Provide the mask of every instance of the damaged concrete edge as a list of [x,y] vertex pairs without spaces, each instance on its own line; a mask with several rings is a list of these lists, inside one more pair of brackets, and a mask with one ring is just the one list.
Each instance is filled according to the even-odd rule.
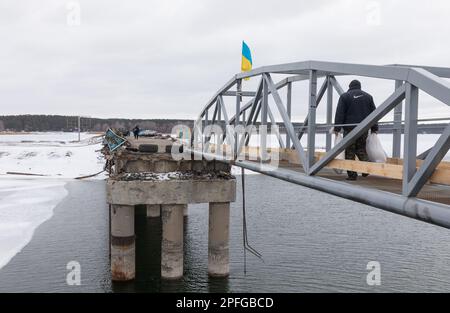
[[124,205],[155,204],[166,204],[170,203],[175,204],[203,203],[216,202],[234,202],[236,198],[236,179],[230,179],[185,180],[146,181],[136,180],[138,181],[128,181],[108,180],[107,185],[107,202],[111,204]]

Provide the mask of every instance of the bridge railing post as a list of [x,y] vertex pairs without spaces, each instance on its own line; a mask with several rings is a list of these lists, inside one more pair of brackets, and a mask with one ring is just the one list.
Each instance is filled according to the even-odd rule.
[[[330,76],[326,76],[327,90],[327,99],[326,120],[326,124],[331,127],[332,122],[333,104],[333,89],[331,81]],[[330,131],[331,130],[327,128],[326,135],[326,151],[330,151],[332,144],[332,139]]]
[[[286,102],[287,109],[287,113],[289,120],[290,121],[292,122],[291,116],[292,114],[291,109],[292,111],[291,105],[292,107],[292,82],[289,82],[287,85],[287,100],[286,98],[287,104]],[[288,148],[291,146],[290,139],[290,138],[287,132],[286,133],[286,148]]]
[[234,135],[234,145],[233,143],[234,149],[234,156],[236,160],[238,156],[238,133],[236,130],[240,122],[240,112],[241,98],[242,84],[242,80],[238,78],[237,82],[236,93],[236,111],[234,123],[235,128]]
[[266,160],[267,138],[267,128],[268,106],[268,84],[266,80],[264,80],[263,83],[263,90],[261,106],[261,119],[260,128],[258,131],[258,133],[260,137],[260,156],[262,160]]
[[[403,101],[397,105],[394,109],[394,114],[393,135],[393,140],[392,157],[396,158],[400,158],[401,143],[402,127],[402,111]],[[403,81],[397,80],[395,82],[395,89],[399,88],[403,83]]]
[[315,161],[315,146],[316,124],[316,111],[317,105],[316,101],[317,89],[317,73],[314,69],[310,71],[309,88],[309,99],[308,122],[308,135],[307,139],[308,159],[308,170],[312,167]]
[[405,125],[404,144],[403,181],[402,193],[406,196],[409,190],[409,183],[416,172],[417,141],[417,130],[418,108],[418,88],[410,83],[406,83],[405,99],[406,97],[405,106]]

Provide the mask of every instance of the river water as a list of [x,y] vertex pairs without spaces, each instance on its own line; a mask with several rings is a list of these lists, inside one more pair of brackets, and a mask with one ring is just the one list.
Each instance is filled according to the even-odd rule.
[[[191,205],[185,223],[185,278],[177,282],[160,281],[160,239],[161,227],[159,219],[147,219],[141,210],[137,210],[136,227],[137,243],[137,280],[130,283],[110,283],[108,247],[108,210],[105,200],[105,181],[74,181],[67,183],[68,196],[54,208],[54,216],[38,227],[30,243],[4,267],[0,269],[0,292],[237,292],[450,292],[450,232],[445,229],[386,212],[364,205],[261,175],[246,175],[246,186],[248,236],[251,245],[263,255],[264,263],[247,253],[247,273],[244,274],[242,239],[242,210],[240,176],[238,176],[238,199],[232,206],[230,240],[230,277],[226,279],[209,279],[207,273],[207,242],[208,216],[207,205]],[[76,260],[81,266],[81,286],[68,286],[66,282],[66,264]],[[381,286],[369,286],[366,282],[368,261],[378,261],[381,266]]]

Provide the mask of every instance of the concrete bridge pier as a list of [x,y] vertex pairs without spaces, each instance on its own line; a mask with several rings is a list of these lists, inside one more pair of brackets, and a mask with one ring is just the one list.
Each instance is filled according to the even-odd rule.
[[[114,151],[113,156],[116,167],[116,175],[112,175],[107,182],[107,203],[112,206],[111,254],[112,280],[127,280],[135,278],[135,255],[134,206],[146,205],[146,214],[148,218],[161,217],[162,232],[161,249],[161,279],[175,280],[183,277],[184,229],[185,217],[188,213],[188,204],[209,203],[209,261],[208,271],[211,276],[229,276],[229,257],[228,250],[230,202],[236,201],[236,180],[230,173],[230,165],[208,160],[174,160],[170,153],[173,140],[153,138],[138,142],[131,140],[131,146],[139,151],[122,147]],[[158,151],[152,147],[148,146],[158,144]]]
[[183,224],[184,220],[183,215],[184,211],[187,207],[187,204],[161,204],[162,218],[162,234],[161,257],[161,275],[163,279],[178,279],[183,277]]
[[212,277],[227,277],[229,274],[229,231],[230,209],[230,202],[209,202],[209,223],[208,246],[208,274]]
[[135,278],[135,227],[134,229],[135,210],[133,205],[117,205],[113,204],[111,208],[111,268],[112,280],[117,281],[127,281]]
[[146,207],[147,213],[147,217],[150,218],[155,218],[160,217],[161,205],[157,204],[147,204]]

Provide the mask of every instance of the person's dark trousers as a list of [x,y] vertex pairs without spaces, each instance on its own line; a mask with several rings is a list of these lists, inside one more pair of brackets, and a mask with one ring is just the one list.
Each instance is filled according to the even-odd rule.
[[[367,131],[366,133],[361,136],[355,141],[353,141],[351,145],[345,150],[345,159],[350,160],[355,160],[355,155],[357,156],[360,161],[369,161],[369,159],[366,150],[366,142],[368,135]],[[351,171],[347,171],[348,175],[348,177],[352,178],[356,178],[357,176],[357,172]],[[344,130],[344,137],[348,135],[351,131],[353,129],[346,129],[348,130]]]

